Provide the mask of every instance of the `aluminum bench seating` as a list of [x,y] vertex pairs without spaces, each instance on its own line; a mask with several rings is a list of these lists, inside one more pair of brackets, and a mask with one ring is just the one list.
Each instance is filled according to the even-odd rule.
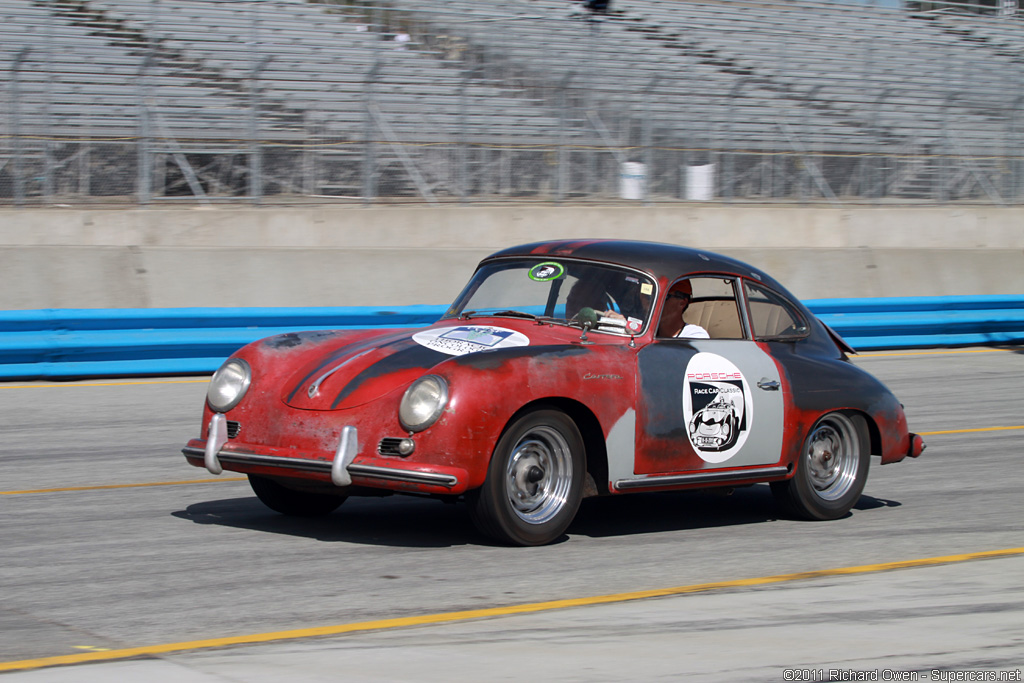
[[[49,14],[41,7],[0,0],[0,8],[17,8],[14,30],[0,28],[0,68],[11,66],[15,46],[33,46],[19,73],[25,110],[41,111],[46,97],[71,104],[77,98],[127,117],[136,116],[142,53],[110,42],[123,24],[178,55],[149,65],[144,82],[157,100],[178,99],[181,106],[228,117],[235,130],[248,104],[254,29],[265,63],[258,76],[261,125],[270,128],[292,116],[361,132],[365,75],[378,59],[381,67],[373,92],[385,120],[396,119],[399,135],[424,136],[424,118],[448,136],[461,125],[491,127],[524,142],[548,137],[560,128],[558,81],[571,73],[566,102],[580,104],[585,88],[596,87],[590,99],[614,135],[635,135],[647,115],[653,130],[681,135],[698,128],[732,132],[738,146],[771,142],[786,148],[782,125],[818,146],[860,147],[865,139],[894,134],[913,140],[936,140],[942,112],[962,118],[946,128],[965,145],[994,145],[981,132],[997,124],[1013,102],[991,64],[1010,65],[1009,57],[995,55],[993,44],[970,44],[941,30],[941,24],[966,26],[976,35],[996,35],[1002,42],[1022,41],[1020,30],[999,32],[997,22],[954,18],[928,22],[881,9],[799,2],[779,6],[757,1],[707,3],[633,0],[596,30],[585,22],[564,19],[566,0],[520,0],[501,6],[464,0],[441,3],[393,1],[433,27],[399,50],[375,33],[355,31],[358,15],[332,12],[320,4],[268,2],[260,5],[180,0],[161,0],[154,15],[151,0],[85,0],[92,9],[106,9],[111,20],[96,36],[62,16],[46,25]],[[431,33],[460,37],[487,52],[489,62],[468,81]],[[505,72],[548,82],[547,109],[540,100],[505,96],[516,92]],[[954,73],[934,68],[936,54],[967,64],[975,63],[962,85]],[[40,60],[48,36],[62,44],[62,55]],[[461,19],[503,19],[517,13],[545,18],[471,24]],[[587,128],[575,107],[565,117],[568,126]],[[963,91],[963,97],[949,99],[951,86]],[[658,86],[645,95],[645,86],[658,76]],[[58,70],[59,76],[47,79],[46,69]]]

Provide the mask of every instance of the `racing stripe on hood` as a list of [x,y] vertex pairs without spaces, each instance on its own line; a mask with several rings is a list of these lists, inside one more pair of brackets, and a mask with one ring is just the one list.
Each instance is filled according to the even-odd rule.
[[407,346],[372,364],[356,375],[347,383],[331,404],[331,409],[335,409],[341,402],[367,381],[399,371],[414,369],[428,370],[450,356],[441,352],[430,349],[417,343],[411,339],[406,338],[400,341],[407,342]]
[[400,336],[390,341],[382,342],[378,337],[362,342],[345,346],[328,355],[317,365],[310,370],[293,388],[286,396],[285,402],[290,403],[299,392],[311,379],[320,374],[329,366],[334,364],[344,357],[357,354],[369,349],[378,348],[382,349],[409,341],[409,336]]

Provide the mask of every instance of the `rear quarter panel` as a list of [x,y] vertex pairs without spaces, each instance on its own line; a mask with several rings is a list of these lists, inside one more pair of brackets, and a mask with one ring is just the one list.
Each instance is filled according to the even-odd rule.
[[824,414],[837,410],[855,411],[862,414],[868,419],[872,440],[872,454],[881,456],[883,464],[900,461],[907,453],[910,442],[905,414],[899,401],[885,385],[871,374],[843,359],[832,343],[815,343],[812,339],[801,342],[770,342],[764,343],[785,375],[785,381],[789,388],[789,403],[787,407],[785,448],[791,460],[795,460],[813,424]]

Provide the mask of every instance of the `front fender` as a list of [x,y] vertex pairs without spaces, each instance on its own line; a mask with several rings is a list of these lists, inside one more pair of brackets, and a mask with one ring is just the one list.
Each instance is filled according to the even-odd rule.
[[[555,407],[573,405],[583,406],[597,422],[575,419],[586,440],[595,438],[606,439],[615,423],[636,405],[635,350],[628,347],[612,345],[590,346],[556,346],[538,346],[478,353],[453,358],[435,367],[431,372],[445,378],[449,385],[450,399],[444,415],[431,427],[418,436],[426,451],[457,453],[470,474],[469,488],[482,486],[494,447],[507,426],[524,407],[541,403]],[[571,416],[579,411],[565,409]]]

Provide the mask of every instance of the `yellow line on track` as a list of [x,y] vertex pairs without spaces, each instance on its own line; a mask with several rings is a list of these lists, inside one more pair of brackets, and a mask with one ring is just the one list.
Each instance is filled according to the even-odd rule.
[[26,389],[49,388],[94,387],[146,385],[177,384],[207,383],[211,380],[208,377],[200,379],[166,380],[138,381],[112,382],[69,382],[65,383],[55,382],[41,382],[38,384],[0,384],[0,389]]
[[956,434],[982,432],[996,431],[1017,430],[1024,429],[1024,426],[997,426],[993,427],[978,428],[966,429],[950,430],[926,432],[922,432],[919,434],[923,436],[930,435],[937,435]]
[[180,642],[16,661],[0,662],[0,672],[160,655],[169,653],[348,634],[434,624],[451,623],[564,609],[725,590],[749,588],[826,577],[875,573],[894,570],[952,564],[978,560],[1024,555],[1024,547],[1012,548],[849,567],[802,572],[755,578],[698,584],[677,587],[482,609],[440,613],[327,626]]
[[227,478],[173,481],[163,482],[151,482],[120,484],[67,487],[43,489],[8,491],[0,491],[0,495],[16,495],[63,492],[86,491],[164,486],[169,486],[228,482],[247,481],[246,477],[231,477]]

